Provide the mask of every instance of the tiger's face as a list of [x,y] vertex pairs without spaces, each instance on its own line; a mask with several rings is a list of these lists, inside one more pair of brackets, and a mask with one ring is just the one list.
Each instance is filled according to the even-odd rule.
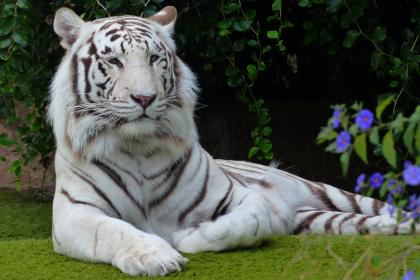
[[[130,16],[111,17],[84,23],[73,11],[64,8],[57,11],[54,23],[54,30],[62,39],[61,44],[66,50],[66,54],[53,81],[52,90],[52,106],[58,93],[63,91],[63,87],[67,88],[61,97],[65,101],[55,102],[65,106],[68,117],[65,124],[67,141],[77,150],[83,149],[85,145],[90,144],[101,137],[130,139],[135,138],[139,139],[165,137],[172,139],[183,136],[193,126],[192,111],[194,106],[196,89],[194,76],[176,55],[174,42],[171,37],[176,19],[176,10],[172,7],[166,7],[157,14],[149,18]],[[50,116],[55,124],[55,114],[53,109]]]

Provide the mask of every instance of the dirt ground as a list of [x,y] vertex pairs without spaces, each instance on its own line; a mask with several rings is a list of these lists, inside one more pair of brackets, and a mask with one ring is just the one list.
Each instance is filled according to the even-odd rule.
[[[32,189],[41,189],[45,191],[51,192],[54,188],[54,174],[52,164],[46,171],[36,158],[28,165],[23,167],[22,172],[21,178],[22,184],[22,190],[28,191]],[[0,163],[0,188],[16,188],[16,176],[9,171],[9,167],[10,163],[19,158],[14,155],[12,150],[4,147],[5,146],[0,146],[0,155],[3,155],[6,159],[6,161]],[[4,123],[0,122],[0,134],[5,133],[9,135],[14,135],[14,131],[12,127],[7,127]]]

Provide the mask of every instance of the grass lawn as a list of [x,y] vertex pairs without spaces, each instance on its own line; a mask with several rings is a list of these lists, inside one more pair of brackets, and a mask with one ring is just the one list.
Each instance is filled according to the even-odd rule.
[[[169,278],[186,279],[378,279],[400,279],[407,269],[415,269],[418,280],[420,275],[420,236],[276,236],[259,248],[218,253],[186,254],[189,261],[185,271],[171,275]],[[68,258],[54,253],[50,237],[51,219],[51,204],[43,202],[37,202],[25,195],[0,190],[0,279],[10,280],[17,279],[90,279],[132,279],[134,277],[126,276],[110,265],[86,263]]]

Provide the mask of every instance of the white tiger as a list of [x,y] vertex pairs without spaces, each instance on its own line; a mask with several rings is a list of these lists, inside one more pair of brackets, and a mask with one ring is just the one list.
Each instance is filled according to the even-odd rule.
[[62,8],[57,11],[54,22],[54,31],[61,37],[66,53],[53,79],[49,117],[53,125],[57,146],[55,161],[56,189],[53,206],[53,244],[56,252],[79,259],[112,264],[129,275],[164,275],[181,269],[187,260],[179,252],[219,251],[236,247],[257,245],[270,235],[300,232],[345,234],[364,233],[392,234],[397,233],[411,233],[411,221],[399,225],[387,215],[386,204],[380,201],[352,194],[321,183],[315,183],[277,169],[247,162],[215,160],[200,146],[193,118],[197,89],[195,77],[191,71],[177,56],[172,36],[177,13],[174,7],[168,6],[152,17],[146,18],[131,16],[111,17],[84,23],[71,9]]

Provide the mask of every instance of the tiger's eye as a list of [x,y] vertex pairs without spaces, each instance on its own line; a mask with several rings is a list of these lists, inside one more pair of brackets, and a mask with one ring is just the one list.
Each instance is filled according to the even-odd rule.
[[150,58],[150,64],[151,64],[156,61],[159,57],[158,55],[151,55]]
[[120,68],[124,67],[123,66],[123,65],[120,60],[116,58],[112,58],[112,59],[107,60],[108,62],[117,66]]

